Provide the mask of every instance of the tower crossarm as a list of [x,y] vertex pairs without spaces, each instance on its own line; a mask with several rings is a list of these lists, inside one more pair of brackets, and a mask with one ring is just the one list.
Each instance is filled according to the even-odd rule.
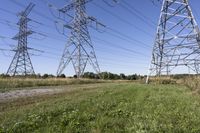
[[21,16],[25,17],[29,15],[33,8],[34,8],[35,4],[31,3],[26,7],[26,9],[20,13],[18,14]]
[[20,35],[19,33],[11,39],[16,40],[17,40],[22,37],[27,36],[28,36],[34,33],[34,32],[30,30],[26,32],[22,32]]
[[98,26],[105,27],[107,26],[105,25],[100,22],[95,18],[91,16],[90,16],[86,19],[88,19],[88,23],[95,23],[96,24],[96,28],[100,27]]
[[[59,9],[60,12],[65,13],[69,11],[74,9],[77,4],[75,3],[77,2],[74,2],[70,4],[64,6],[63,8]],[[83,5],[84,5],[89,2],[94,1],[92,0],[82,0],[82,3],[81,1],[80,6]]]

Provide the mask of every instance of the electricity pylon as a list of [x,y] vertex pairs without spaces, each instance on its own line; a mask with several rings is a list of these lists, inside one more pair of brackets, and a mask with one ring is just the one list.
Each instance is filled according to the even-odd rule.
[[148,84],[149,76],[154,75],[158,76],[165,75],[170,75],[170,73],[174,72],[175,68],[184,66],[191,70],[192,70],[196,73],[199,73],[200,55],[200,33],[199,28],[196,21],[194,17],[190,6],[189,5],[188,0],[163,0],[162,8],[158,26],[157,29],[156,37],[153,49],[151,62],[148,76],[146,81]]
[[18,45],[16,49],[15,50],[14,49],[15,53],[14,57],[11,63],[7,72],[8,75],[13,75],[11,76],[20,75],[28,75],[35,74],[31,61],[28,51],[29,48],[27,46],[27,37],[33,33],[34,32],[28,29],[28,24],[27,24],[30,20],[27,16],[29,15],[35,5],[36,4],[30,3],[26,8],[26,9],[18,14],[18,15],[20,18],[19,22],[17,23],[19,26],[19,33],[12,39],[17,40],[18,40]]
[[[57,75],[61,75],[64,70],[69,63],[72,62],[75,72],[78,78],[80,78],[83,74],[86,67],[89,62],[92,66],[96,73],[100,73],[100,68],[98,64],[93,45],[92,44],[88,29],[88,25],[94,22],[97,26],[98,25],[105,27],[104,25],[100,23],[93,17],[87,15],[86,10],[86,6],[85,8],[86,3],[93,1],[91,0],[71,0],[73,1],[69,4],[60,9],[59,10],[59,14],[68,14],[68,16],[70,16],[68,12],[73,10],[75,15],[71,16],[73,19],[72,23],[68,23],[63,27],[71,30],[69,38],[64,50],[59,66],[57,71]],[[116,2],[116,0],[112,1]]]

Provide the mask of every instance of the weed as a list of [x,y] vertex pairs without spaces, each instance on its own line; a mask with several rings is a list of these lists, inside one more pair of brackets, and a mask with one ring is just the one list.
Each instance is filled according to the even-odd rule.
[[146,133],[163,132],[169,132],[196,133],[200,132],[200,97],[191,95],[186,88],[176,85],[148,85],[132,83],[124,83],[122,84],[107,84],[104,86],[92,89],[87,89],[68,94],[62,95],[56,98],[48,99],[39,103],[41,104],[24,105],[18,106],[12,110],[1,112],[0,116],[6,116],[0,119],[1,125],[0,131],[5,132],[43,132],[41,133],[50,132],[64,132],[77,133],[100,132],[104,132],[108,133],[113,132],[142,132]]

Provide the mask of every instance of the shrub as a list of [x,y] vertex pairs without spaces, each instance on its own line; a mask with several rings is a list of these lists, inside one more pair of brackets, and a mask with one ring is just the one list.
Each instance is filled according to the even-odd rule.
[[66,78],[65,74],[60,74],[62,75],[58,76],[58,78]]
[[159,78],[150,79],[150,83],[161,84],[176,84],[176,80],[168,78],[161,78],[163,77]]
[[183,79],[183,84],[187,87],[194,92],[198,93],[199,95],[200,93],[200,77],[187,77]]

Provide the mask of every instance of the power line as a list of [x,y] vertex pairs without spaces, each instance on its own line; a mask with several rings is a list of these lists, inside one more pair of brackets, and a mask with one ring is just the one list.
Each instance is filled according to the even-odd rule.
[[[149,45],[139,40],[132,38],[127,35],[122,33],[115,29],[108,27],[107,28],[111,31],[115,33],[115,34],[109,32],[111,35],[117,38],[121,38],[120,39],[133,44],[133,42],[135,42],[141,44],[143,44],[138,46],[140,47],[144,47],[151,48]],[[117,34],[119,35],[114,35]]]
[[[118,31],[115,30],[111,28],[107,28],[113,32],[122,36],[130,39],[131,40],[135,41],[139,43],[144,44],[143,42],[137,40],[131,39],[129,38],[131,37],[126,36],[128,35],[123,34]],[[135,51],[125,48],[118,46],[120,47],[116,46],[119,48],[126,51],[131,52],[135,54],[139,54],[138,53],[140,54],[138,55],[143,55],[145,54],[139,53],[139,52]],[[119,38],[119,36],[117,36],[111,33],[111,35],[116,37]],[[122,40],[129,41],[125,39],[121,37]],[[23,6],[23,5],[18,3],[18,5]],[[51,37],[47,36],[50,38],[53,38]],[[103,41],[107,43],[109,42]],[[147,47],[149,47],[148,44]],[[113,47],[115,47],[114,45]],[[45,18],[46,18],[46,17],[45,16]],[[101,41],[102,41],[102,40],[101,39]],[[133,43],[132,42],[132,44],[133,44]],[[145,45],[146,45],[146,44],[145,43]]]
[[[33,10],[33,14],[34,13],[41,17],[49,20],[52,21],[52,18],[49,17],[35,10]],[[15,0],[8,0],[11,2],[19,6],[25,8],[23,7],[27,7],[26,6],[22,4]]]
[[126,48],[123,47],[115,44],[108,41],[103,40],[97,37],[92,36],[94,37],[93,38],[101,42],[107,43],[105,44],[112,47],[115,47],[123,50],[129,52],[139,55],[147,56],[143,53],[141,53],[137,51]]
[[[148,0],[156,7],[157,7],[163,3],[161,1],[163,0]],[[158,6],[158,4],[159,4],[159,5]]]
[[122,7],[124,7],[122,8],[126,10],[131,14],[135,16],[146,24],[151,28],[153,27],[151,26],[157,26],[157,25],[154,21],[150,20],[152,19],[148,17],[138,10],[132,5],[128,3],[124,0],[121,4]]
[[[116,58],[110,58],[106,57],[105,59],[105,57],[101,57],[101,59],[104,59],[103,62],[108,61],[110,62],[114,61],[115,60],[119,62],[119,61],[122,62],[130,64],[128,63],[132,64],[134,63],[137,64],[141,64],[141,62],[129,62],[122,60],[120,60]],[[57,53],[48,52],[46,51],[44,52],[50,55],[54,55],[53,56],[49,56],[43,55],[39,56],[42,58],[45,58],[53,60],[57,60],[60,58],[54,58],[62,55],[58,55]],[[112,54],[113,56],[113,53],[109,53]],[[98,61],[102,62],[101,60]],[[119,63],[118,66],[120,65]],[[127,58],[126,56],[125,58]],[[131,56],[130,58],[132,58]],[[111,64],[113,63],[109,63]]]
[[[133,54],[137,55],[148,56],[144,54],[130,49],[120,46],[117,45],[108,41],[106,41],[95,36],[93,36],[94,40],[101,41],[99,42],[104,42],[104,44],[113,48],[116,48],[124,51],[133,53]],[[59,49],[53,47],[45,46],[45,48],[47,48],[60,51],[61,50],[57,50]],[[55,55],[59,55],[51,52],[45,51],[43,51],[46,53],[50,53]],[[62,42],[66,42],[64,40],[60,40]],[[37,46],[44,47],[40,45],[39,45]],[[48,36],[48,38],[52,38],[50,37]],[[6,37],[10,39],[12,38]],[[35,43],[34,43],[34,44],[38,45]],[[58,40],[57,38],[56,40]],[[41,44],[43,44],[42,42]],[[60,54],[59,56],[61,56]]]
[[11,15],[16,15],[16,14],[6,9],[0,8],[0,11],[2,11],[6,13],[13,14]]
[[[108,41],[106,41],[95,36],[93,36],[94,40],[101,41],[99,42],[104,42],[104,44],[113,48],[118,48],[116,49],[123,50],[124,51],[134,53],[132,54],[137,55],[148,56],[144,54],[130,49],[120,46],[117,45]],[[41,47],[51,49],[60,51],[61,50],[53,47],[39,45],[37,46]],[[45,51],[44,50],[45,53],[50,54],[61,56],[62,55],[59,55],[56,53]],[[62,42],[66,42],[61,40],[60,40]],[[48,38],[52,38],[50,37],[48,36]],[[12,38],[6,37],[10,39]],[[36,43],[33,44],[38,45]],[[43,44],[45,43],[40,43]],[[58,40],[57,38],[56,40]]]
[[[110,32],[107,31],[106,32],[111,35],[117,38],[121,38],[119,39],[129,42],[131,41],[139,43],[144,45],[149,48],[152,48],[150,46],[139,40],[133,38],[125,34],[124,34],[117,30],[107,26],[105,28],[109,30],[110,31],[112,31]],[[112,32],[113,32],[116,34],[110,33]],[[47,4],[46,1],[45,3]],[[117,34],[119,35],[114,35]]]
[[[148,47],[148,48],[152,48],[150,46],[138,40],[128,36],[110,27],[106,27],[111,31],[114,32],[115,34],[108,32],[108,34],[109,34],[117,38],[121,38],[120,39],[133,44],[131,41],[133,41],[144,45]],[[55,39],[55,35],[51,35],[50,39],[51,38],[52,38],[56,40],[58,39],[56,37]],[[23,6],[23,5],[15,1],[14,3],[18,5]],[[48,38],[50,33],[46,33],[45,34]],[[47,26],[49,28],[53,28],[51,26]],[[43,24],[41,25],[46,26],[46,24]],[[139,45],[137,46],[142,47],[142,45]],[[40,33],[44,33],[45,32],[42,32]],[[119,35],[114,35],[117,34]]]
[[153,36],[144,30],[135,25],[136,24],[131,23],[120,16],[115,14],[112,12],[108,10],[102,6],[95,3],[92,3],[92,4],[101,9],[105,12],[111,15],[119,20],[124,23],[129,25],[133,27],[139,31],[142,32],[150,37],[151,37]]

